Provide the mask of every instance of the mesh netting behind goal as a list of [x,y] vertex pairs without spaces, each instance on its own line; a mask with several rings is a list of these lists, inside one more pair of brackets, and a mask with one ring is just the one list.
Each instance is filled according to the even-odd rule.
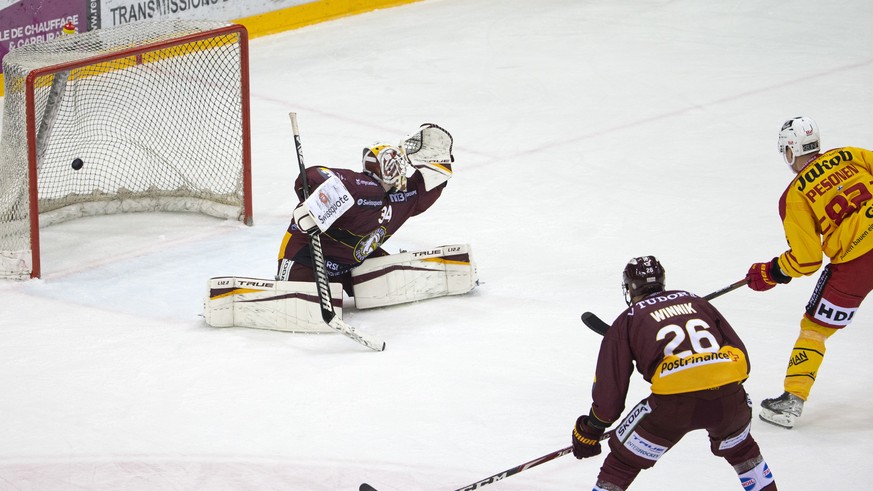
[[39,227],[82,216],[139,211],[185,211],[251,222],[247,35],[243,26],[209,21],[161,21],[134,24],[66,36],[16,49],[4,57],[5,93],[2,139],[0,146],[0,277],[39,277]]

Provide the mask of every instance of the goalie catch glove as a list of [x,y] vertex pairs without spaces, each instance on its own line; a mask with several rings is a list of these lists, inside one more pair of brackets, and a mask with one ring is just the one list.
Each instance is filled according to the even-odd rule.
[[399,146],[408,160],[424,177],[426,189],[430,190],[444,183],[453,176],[450,164],[455,161],[452,153],[453,139],[450,133],[438,125],[431,123],[423,123],[418,131],[401,140]]
[[315,220],[305,202],[301,202],[294,210],[292,214],[294,222],[299,230],[310,236],[317,235],[321,232],[317,225]]
[[412,163],[418,165],[430,163],[449,164],[454,161],[452,154],[453,138],[447,130],[433,123],[423,123],[417,131],[403,139],[399,145]]

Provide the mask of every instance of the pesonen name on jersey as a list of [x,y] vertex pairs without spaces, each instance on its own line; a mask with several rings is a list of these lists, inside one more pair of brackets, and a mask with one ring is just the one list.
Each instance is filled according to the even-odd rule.
[[[797,190],[802,192],[806,189],[807,184],[811,184],[825,173],[826,170],[830,170],[846,162],[852,161],[853,157],[852,153],[844,149],[840,149],[834,156],[829,159],[816,161],[812,167],[799,174],[797,180]],[[852,168],[856,171],[851,174],[857,173],[857,169]]]

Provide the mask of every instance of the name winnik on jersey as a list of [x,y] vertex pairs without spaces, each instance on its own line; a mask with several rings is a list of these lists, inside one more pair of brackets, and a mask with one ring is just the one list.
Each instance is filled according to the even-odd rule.
[[[667,306],[648,313],[655,321],[659,322],[670,317],[679,315],[696,314],[697,312],[690,303],[684,303]],[[634,307],[642,311],[666,302],[670,302],[683,297],[698,297],[688,292],[683,291],[667,294],[648,297],[635,303]]]

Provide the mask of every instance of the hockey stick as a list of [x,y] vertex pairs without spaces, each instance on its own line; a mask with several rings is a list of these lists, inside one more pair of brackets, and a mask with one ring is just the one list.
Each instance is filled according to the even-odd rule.
[[704,299],[711,300],[732,291],[737,289],[748,284],[749,280],[745,277],[744,279],[736,282],[728,286],[704,296]]
[[[567,454],[572,453],[572,445],[548,454],[489,477],[466,486],[462,488],[459,488],[455,491],[468,491],[477,489],[488,484],[491,484],[518,473],[536,466]],[[362,483],[359,488],[359,491],[378,491],[373,487],[366,483]]]
[[[527,462],[493,475],[461,488],[456,489],[455,491],[469,491],[481,488],[480,487],[500,481],[507,477],[511,476],[562,456],[572,453],[573,447],[569,446]],[[359,491],[377,491],[374,487],[366,483],[362,483],[359,488]],[[612,436],[613,430],[605,433],[599,438],[602,441],[606,440]]]
[[[583,323],[593,331],[602,336],[605,335],[610,326],[594,314],[590,312],[585,312],[580,316]],[[745,278],[728,286],[711,293],[703,297],[705,300],[711,300],[741,287],[748,283],[748,279]]]
[[553,452],[499,473],[493,475],[481,480],[458,489],[455,491],[467,491],[477,489],[485,485],[493,483],[526,470],[565,455],[572,453],[573,448],[570,446]]
[[[321,305],[322,316],[326,324],[338,332],[375,351],[382,351],[387,347],[384,342],[375,340],[358,333],[354,327],[346,323],[336,315],[332,302],[328,276],[326,270],[324,256],[320,238],[317,234],[309,235],[310,243],[310,248],[318,293]],[[302,151],[302,145],[295,112],[289,112],[291,121],[300,175],[302,180],[304,199],[308,198],[310,194],[309,184],[306,174]]]

